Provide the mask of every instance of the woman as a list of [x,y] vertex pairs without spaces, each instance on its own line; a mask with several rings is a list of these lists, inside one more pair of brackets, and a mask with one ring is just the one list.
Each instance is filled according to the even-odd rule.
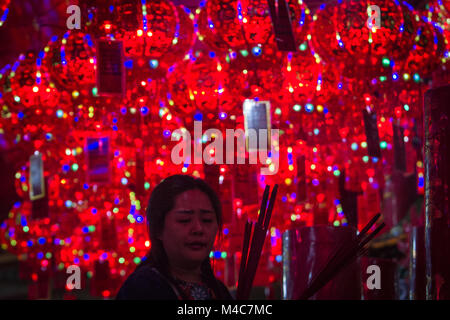
[[117,295],[117,299],[146,299],[169,300],[176,299],[185,300],[232,299],[228,290],[222,282],[215,278],[210,262],[209,255],[214,243],[217,233],[221,234],[222,222],[222,212],[220,203],[216,194],[203,180],[184,175],[174,175],[163,180],[152,192],[147,209],[147,219],[149,234],[151,242],[151,249],[146,258],[127,279]]

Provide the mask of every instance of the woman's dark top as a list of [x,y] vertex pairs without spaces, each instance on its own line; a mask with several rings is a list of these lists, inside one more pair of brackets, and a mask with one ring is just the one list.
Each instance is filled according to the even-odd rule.
[[[176,300],[181,299],[181,295],[177,291],[176,287],[155,268],[149,265],[144,265],[139,267],[129,276],[120,289],[116,297],[119,300]],[[190,283],[179,279],[175,279],[179,289],[183,290],[185,296],[192,300],[207,300],[216,299],[211,289],[204,284]],[[219,280],[217,280],[218,284],[226,299],[231,300],[233,299],[225,285]]]

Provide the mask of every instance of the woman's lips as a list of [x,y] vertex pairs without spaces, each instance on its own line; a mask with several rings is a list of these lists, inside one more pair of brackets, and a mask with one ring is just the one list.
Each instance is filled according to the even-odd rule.
[[186,246],[193,250],[200,250],[205,248],[206,247],[206,243],[196,242],[192,242],[194,243],[187,243]]

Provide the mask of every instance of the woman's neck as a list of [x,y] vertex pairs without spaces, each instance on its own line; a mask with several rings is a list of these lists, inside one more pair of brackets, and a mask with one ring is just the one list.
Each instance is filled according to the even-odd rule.
[[183,267],[171,266],[171,273],[175,278],[186,281],[187,282],[195,282],[199,283],[202,282],[201,274],[201,270],[200,266],[195,268],[187,268]]

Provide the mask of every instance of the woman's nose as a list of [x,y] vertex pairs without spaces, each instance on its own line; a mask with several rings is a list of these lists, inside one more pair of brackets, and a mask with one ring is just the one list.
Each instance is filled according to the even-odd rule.
[[193,219],[192,232],[197,233],[203,233],[204,231],[204,227],[202,222],[201,219]]

